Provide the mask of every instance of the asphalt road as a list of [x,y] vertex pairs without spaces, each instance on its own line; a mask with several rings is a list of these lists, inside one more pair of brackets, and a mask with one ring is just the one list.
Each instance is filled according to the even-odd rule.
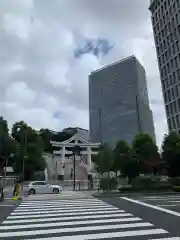
[[20,201],[6,200],[2,202],[0,202],[0,224],[9,216],[20,203]]
[[168,209],[180,213],[180,194],[178,195],[165,195],[157,196],[159,195],[153,196],[146,196],[134,197],[134,199],[135,199],[142,202],[153,205],[154,206],[159,206],[157,207]]
[[78,191],[79,199],[76,192],[69,193],[68,198],[58,198],[54,195],[48,196],[46,195],[26,198],[18,207],[18,202],[10,201],[4,202],[1,206],[4,218],[6,218],[0,226],[0,239],[15,240],[24,239],[28,240],[37,239],[42,240],[46,239],[51,240],[86,240],[101,239],[148,240],[180,240],[180,229],[179,225],[180,221],[180,213],[177,212],[174,214],[168,209],[161,208],[148,202],[154,200],[146,198],[149,196],[143,196],[136,198],[111,197],[98,199],[86,196],[87,195]]
[[[134,216],[142,218],[143,220],[151,223],[155,225],[157,229],[158,228],[161,228],[167,230],[171,235],[172,236],[176,237],[180,237],[180,207],[179,205],[171,207],[170,206],[166,207],[165,212],[164,211],[164,206],[163,208],[158,205],[167,205],[168,198],[176,199],[177,197],[176,195],[172,195],[170,196],[150,196],[128,197],[128,199],[135,201],[133,202],[129,201],[119,197],[104,198],[103,200],[108,203],[121,209],[123,209],[129,213],[132,213]],[[169,212],[168,209],[175,211],[175,215],[167,212]],[[161,209],[162,210],[155,209],[156,207]],[[146,206],[142,205],[141,204],[145,203]],[[180,202],[180,195],[179,197],[179,202]],[[178,201],[178,200],[174,200],[174,201]],[[154,206],[155,208],[152,207]],[[179,212],[179,217],[178,215]]]

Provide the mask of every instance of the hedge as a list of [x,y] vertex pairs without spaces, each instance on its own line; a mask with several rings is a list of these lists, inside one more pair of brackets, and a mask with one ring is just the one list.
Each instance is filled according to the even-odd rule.
[[100,189],[105,190],[115,190],[117,187],[118,182],[116,178],[101,178],[100,181]]

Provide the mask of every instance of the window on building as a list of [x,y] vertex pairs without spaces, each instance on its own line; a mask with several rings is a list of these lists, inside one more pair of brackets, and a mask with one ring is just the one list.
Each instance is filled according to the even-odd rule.
[[180,111],[180,97],[178,100],[178,108]]
[[173,59],[171,61],[171,68],[174,68]]
[[168,101],[171,101],[170,89],[169,91],[168,89],[167,94],[168,96],[167,97]]
[[172,130],[172,128],[171,119],[168,119],[168,125],[171,132]]
[[174,112],[177,113],[177,104],[175,100],[173,103],[174,108]]
[[175,94],[177,98],[179,94],[178,91],[178,85],[176,85],[175,88]]
[[167,102],[168,102],[167,96],[167,92],[164,92],[164,101]]
[[175,99],[174,88],[172,88],[171,91],[172,99],[174,100]]
[[169,106],[170,106],[170,113],[172,116],[173,112],[173,108],[172,101]]
[[169,109],[169,105],[166,105],[165,109],[166,107],[166,112],[169,117],[170,114]]
[[172,117],[172,128],[175,129],[176,129],[176,124],[175,119],[176,118]]
[[177,115],[176,118],[177,127],[180,128],[180,115]]
[[166,88],[165,80],[162,80],[162,87],[164,91]]
[[178,69],[177,72],[177,77],[180,82],[180,69]]

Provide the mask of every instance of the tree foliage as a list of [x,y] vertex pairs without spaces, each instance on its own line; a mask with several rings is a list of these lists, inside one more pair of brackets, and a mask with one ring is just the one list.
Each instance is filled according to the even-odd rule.
[[12,135],[17,142],[18,144],[16,151],[16,156],[15,154],[14,160],[13,167],[16,173],[21,174],[24,170],[25,178],[28,180],[32,179],[34,174],[34,172],[44,170],[45,166],[45,162],[43,158],[43,142],[41,136],[33,129],[25,123],[22,121],[15,123],[12,128]]
[[134,157],[139,161],[140,171],[141,173],[145,173],[149,171],[149,169],[148,165],[149,161],[152,161],[152,159],[158,159],[157,157],[158,153],[158,149],[156,144],[151,137],[147,134],[143,133],[140,133],[136,135],[132,143],[132,149]]
[[113,166],[113,170],[116,172],[120,170],[121,170],[122,166],[124,163],[124,156],[128,154],[129,154],[130,150],[130,146],[126,143],[127,142],[123,140],[119,140],[117,143],[115,148],[113,152],[114,152],[114,159]]
[[162,157],[167,167],[168,175],[172,177],[180,176],[180,135],[176,133],[171,133],[166,135],[165,134],[164,140],[162,146]]
[[114,157],[113,152],[110,147],[106,144],[104,145],[102,145],[100,150],[98,154],[98,155],[95,156],[94,159],[93,159],[97,167],[97,171],[102,174],[107,172],[108,174],[112,169],[114,161]]
[[128,177],[128,183],[130,184],[133,178],[134,178],[139,175],[140,171],[140,168],[139,163],[135,157],[134,158],[133,153],[131,149],[128,153],[122,154],[121,159],[121,165],[120,169],[123,176]]

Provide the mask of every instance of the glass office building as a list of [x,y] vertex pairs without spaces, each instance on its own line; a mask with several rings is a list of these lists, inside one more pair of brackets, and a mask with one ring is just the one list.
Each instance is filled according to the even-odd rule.
[[166,113],[169,131],[175,131],[180,134],[180,0],[151,0],[149,8],[152,14],[152,23],[157,54],[160,73],[161,81]]
[[149,106],[149,101],[147,89],[146,75],[144,69],[135,56],[131,56],[127,58],[92,72],[89,76],[89,108],[90,130],[90,140],[93,142],[97,142],[101,141],[110,144],[110,146],[114,147],[117,141],[121,139],[126,141],[130,144],[137,133],[141,132],[150,134],[155,139],[154,127],[152,113]]

